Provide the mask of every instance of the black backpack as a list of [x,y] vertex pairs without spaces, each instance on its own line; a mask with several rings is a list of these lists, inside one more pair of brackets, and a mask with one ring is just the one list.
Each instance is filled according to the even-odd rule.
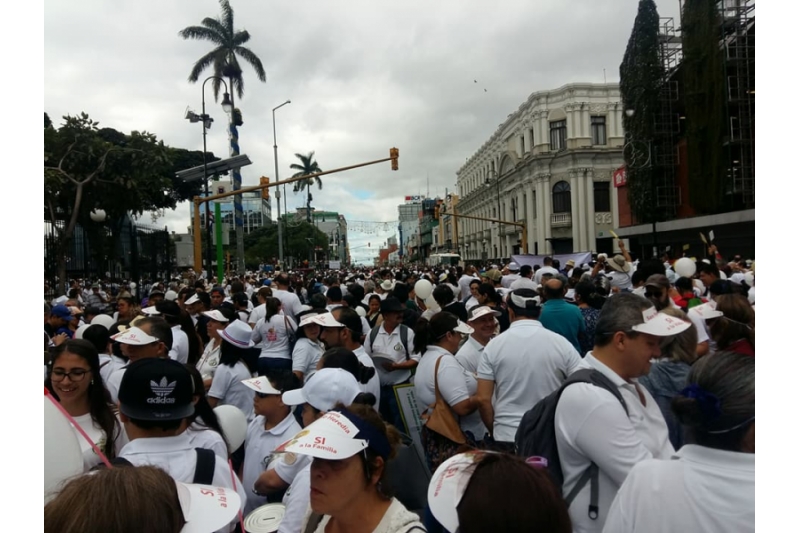
[[[515,438],[516,454],[523,457],[537,456],[546,458],[548,462],[547,470],[556,486],[563,490],[564,479],[557,445],[554,422],[557,404],[563,391],[572,383],[588,383],[609,391],[621,403],[627,414],[627,406],[616,385],[600,372],[594,369],[580,369],[569,376],[560,388],[541,400],[522,417]],[[590,503],[588,513],[592,521],[598,518],[598,491],[599,469],[593,461],[588,469],[583,472],[574,488],[565,497],[567,508],[584,486],[591,481]]]

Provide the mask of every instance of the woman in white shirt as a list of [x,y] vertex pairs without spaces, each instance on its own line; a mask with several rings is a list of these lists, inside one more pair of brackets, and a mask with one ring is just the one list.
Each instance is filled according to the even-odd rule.
[[[453,354],[457,352],[463,335],[472,333],[472,328],[460,321],[449,312],[439,312],[428,321],[420,320],[414,331],[414,351],[423,355],[417,368],[414,384],[416,398],[424,417],[429,413],[436,400],[435,391],[437,380],[439,392],[457,419],[467,443],[474,444],[476,439],[481,440],[486,432],[477,410],[478,403],[475,397],[477,390],[477,380],[462,367]],[[444,461],[455,454],[461,444],[422,426],[421,437],[429,467],[432,472]]]
[[226,306],[219,309],[201,313],[210,319],[207,324],[207,329],[209,341],[206,345],[202,355],[196,366],[203,378],[204,390],[208,390],[211,385],[213,377],[220,360],[220,350],[221,342],[220,333],[235,316],[235,312]]
[[687,443],[669,461],[647,460],[638,464],[631,470],[611,506],[603,531],[618,533],[638,531],[657,532],[690,531],[755,531],[755,359],[747,355],[729,352],[719,352],[711,356],[703,357],[693,365],[687,380],[689,385],[673,400],[672,410],[684,426]]
[[321,327],[310,319],[320,313],[314,309],[302,312],[297,316],[300,321],[297,331],[297,340],[292,355],[292,370],[302,382],[307,381],[316,371],[317,365],[321,358],[325,348],[319,340],[319,336],[321,331]]
[[203,385],[203,380],[197,368],[187,364],[187,368],[191,373],[195,389],[194,397],[195,413],[183,421],[181,428],[189,437],[192,447],[213,450],[217,456],[227,459],[229,454],[223,430],[214,411],[209,404]]
[[253,343],[250,339],[251,330],[247,324],[237,319],[233,321],[219,334],[221,341],[219,365],[215,371],[211,386],[208,392],[208,401],[212,408],[222,405],[232,405],[238,407],[246,416],[249,423],[253,418],[253,391],[241,382],[253,377],[253,369],[248,368],[245,357],[247,349],[253,347]]
[[[105,388],[99,367],[99,359],[97,351],[90,342],[80,339],[66,340],[56,348],[45,379],[45,386],[109,460],[114,458],[118,449],[115,445],[120,435],[121,427],[112,409],[109,395]],[[84,458],[84,471],[88,471],[103,461],[77,429],[75,430]]]
[[252,331],[252,340],[256,343],[262,342],[262,347],[258,362],[258,375],[266,375],[269,371],[292,371],[292,355],[290,337],[296,335],[297,324],[288,316],[281,313],[281,300],[270,296],[266,301],[266,316],[258,321]]

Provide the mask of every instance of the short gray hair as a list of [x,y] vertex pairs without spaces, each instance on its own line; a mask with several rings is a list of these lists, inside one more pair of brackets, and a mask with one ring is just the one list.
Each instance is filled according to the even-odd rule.
[[643,323],[644,319],[642,312],[652,307],[653,303],[641,296],[627,292],[623,292],[611,296],[607,299],[600,312],[595,329],[595,346],[603,346],[611,342],[613,335],[617,332],[622,332],[631,337],[638,335],[631,330],[633,326]]
[[365,282],[363,287],[365,291],[365,293],[373,292],[375,289],[375,283],[370,280],[365,281]]

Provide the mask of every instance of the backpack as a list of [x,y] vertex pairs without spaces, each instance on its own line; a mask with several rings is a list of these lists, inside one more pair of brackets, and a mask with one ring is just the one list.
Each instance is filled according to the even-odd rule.
[[[588,383],[606,390],[617,398],[628,415],[628,408],[619,390],[604,374],[594,369],[580,369],[569,376],[560,388],[541,400],[530,410],[524,414],[518,427],[515,439],[516,454],[523,457],[537,456],[546,458],[548,462],[547,469],[553,482],[562,490],[564,479],[556,440],[555,425],[556,408],[562,392],[570,385],[576,383]],[[573,489],[564,497],[568,508],[584,486],[591,481],[590,502],[588,512],[590,518],[595,521],[598,516],[598,491],[599,469],[593,461],[581,475]]]
[[[406,360],[410,359],[409,358],[408,341],[408,327],[403,324],[399,325],[400,340],[405,350],[406,356]],[[370,330],[369,339],[370,351],[379,333],[380,326],[376,326]]]
[[[216,460],[216,456],[213,450],[202,448],[195,448],[196,454],[196,467],[194,476],[192,482],[194,484],[213,485],[213,480]],[[134,466],[131,462],[121,457],[117,457],[110,461],[113,466]],[[92,470],[104,468],[106,466],[102,464],[93,468]]]

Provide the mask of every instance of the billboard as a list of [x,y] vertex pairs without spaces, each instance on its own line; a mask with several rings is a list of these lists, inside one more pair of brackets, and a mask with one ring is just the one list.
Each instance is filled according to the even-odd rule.
[[419,202],[423,200],[423,196],[419,195],[414,195],[410,196],[405,196],[405,201],[408,202]]

